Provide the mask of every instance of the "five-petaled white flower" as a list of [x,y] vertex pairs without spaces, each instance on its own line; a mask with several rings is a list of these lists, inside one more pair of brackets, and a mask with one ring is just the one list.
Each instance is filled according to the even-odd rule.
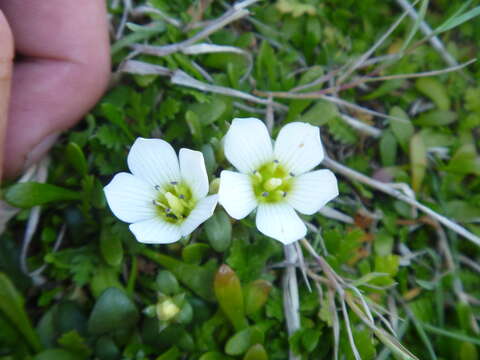
[[289,123],[280,130],[274,146],[267,129],[263,122],[255,118],[234,119],[224,139],[224,151],[227,158],[240,173],[226,170],[222,171],[220,179],[219,202],[232,218],[241,219],[257,208],[256,225],[259,231],[287,245],[306,236],[306,226],[295,211],[309,215],[313,214],[338,195],[338,187],[336,178],[330,170],[322,170],[310,171],[322,161],[324,156],[319,128],[305,123],[297,122]]
[[123,172],[116,175],[104,189],[108,204],[113,213],[121,220],[130,223],[130,229],[138,241],[144,243],[172,243],[189,234],[212,215],[217,203],[217,195],[207,196],[209,184],[202,152],[182,148],[179,153],[179,159],[170,144],[160,139],[150,139],[138,138],[134,143],[128,155],[127,161],[131,174]]

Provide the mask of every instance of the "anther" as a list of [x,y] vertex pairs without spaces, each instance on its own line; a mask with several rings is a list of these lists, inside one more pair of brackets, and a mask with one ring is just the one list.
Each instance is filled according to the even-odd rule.
[[185,195],[183,194],[181,194],[177,197],[179,197],[179,199],[185,199]]
[[283,191],[283,195],[281,195],[285,198],[287,196],[287,192],[285,191]]
[[176,185],[179,183],[176,181],[171,181],[170,184],[172,185]]
[[155,185],[154,189],[155,187],[155,190],[160,190],[160,186],[159,185]]
[[294,177],[295,176],[293,172],[291,172],[288,174],[292,177]]
[[171,209],[170,208],[166,208],[165,211],[167,214],[171,212]]
[[280,162],[276,159],[272,161],[275,163],[277,164]]
[[269,193],[267,192],[263,192],[261,195],[264,197],[268,197],[269,195]]

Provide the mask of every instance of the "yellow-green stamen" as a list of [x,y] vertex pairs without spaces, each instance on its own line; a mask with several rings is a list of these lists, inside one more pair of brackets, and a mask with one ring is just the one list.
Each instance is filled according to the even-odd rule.
[[264,203],[272,203],[281,201],[285,198],[292,187],[292,175],[287,172],[277,160],[265,164],[254,171],[251,177],[254,193],[258,201]]
[[181,182],[173,181],[163,187],[155,186],[155,188],[158,192],[157,199],[153,200],[154,205],[156,205],[158,214],[166,221],[177,224],[182,222],[190,213],[196,204],[196,200],[193,195],[189,186]]

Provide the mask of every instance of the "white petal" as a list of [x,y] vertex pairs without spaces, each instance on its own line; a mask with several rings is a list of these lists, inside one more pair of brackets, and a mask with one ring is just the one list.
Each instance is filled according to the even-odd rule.
[[180,178],[180,174],[178,160],[174,150],[166,141],[159,139],[153,139],[137,138],[132,147],[128,155],[127,161],[130,171],[136,176],[146,181],[154,186],[157,185],[161,186],[172,181],[178,181]]
[[240,172],[247,173],[251,173],[266,162],[273,160],[272,142],[270,136],[266,127],[261,120],[254,118],[236,118],[233,121],[224,139],[224,151],[227,158]]
[[249,175],[223,170],[220,176],[219,199],[220,204],[221,204],[230,216],[236,219],[241,219],[245,217],[257,207],[257,202],[254,195],[252,183]]
[[214,210],[218,201],[218,195],[212,195],[202,199],[198,201],[195,207],[189,215],[181,225],[181,230],[182,236],[186,236],[193,232],[197,227],[213,215]]
[[130,223],[140,221],[151,218],[155,215],[155,207],[152,202],[156,197],[157,191],[150,185],[144,181],[128,173],[120,173],[115,175],[109,184],[105,186],[104,190],[108,205],[116,217],[123,221]]
[[289,193],[286,200],[291,205],[298,211],[304,214],[311,215],[319,210],[328,202],[338,196],[338,186],[336,176],[329,170],[316,170],[318,171],[309,172],[296,177],[295,177],[292,190]]
[[209,187],[208,178],[205,166],[204,158],[201,152],[188,149],[182,148],[179,153],[180,170],[182,178],[190,187],[195,198],[198,199],[202,199],[207,195]]
[[286,125],[281,129],[276,140],[274,152],[277,160],[291,172],[297,176],[312,169],[316,166],[323,160],[324,154],[320,138],[320,131],[318,127],[306,123],[294,122]]
[[305,224],[299,217],[293,208],[289,204],[282,202],[283,203],[263,204],[259,204],[256,217],[256,225],[259,231],[265,235],[280,241],[281,242],[286,245],[296,241],[304,237],[307,231]]
[[139,242],[150,244],[169,244],[178,241],[181,237],[180,226],[166,222],[160,217],[157,216],[151,219],[131,224],[129,227],[131,231]]

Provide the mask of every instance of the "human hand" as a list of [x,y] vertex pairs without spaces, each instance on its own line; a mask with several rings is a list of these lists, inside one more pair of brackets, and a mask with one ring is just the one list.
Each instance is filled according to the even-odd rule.
[[[107,15],[104,0],[50,0],[46,1],[30,0],[0,0],[0,164],[3,147],[3,165],[4,177],[11,177],[17,175],[26,167],[37,161],[48,151],[60,132],[75,124],[95,103],[104,91],[108,82],[110,71],[110,62]],[[12,71],[13,42],[16,56]],[[0,179],[2,170],[0,165]]]

